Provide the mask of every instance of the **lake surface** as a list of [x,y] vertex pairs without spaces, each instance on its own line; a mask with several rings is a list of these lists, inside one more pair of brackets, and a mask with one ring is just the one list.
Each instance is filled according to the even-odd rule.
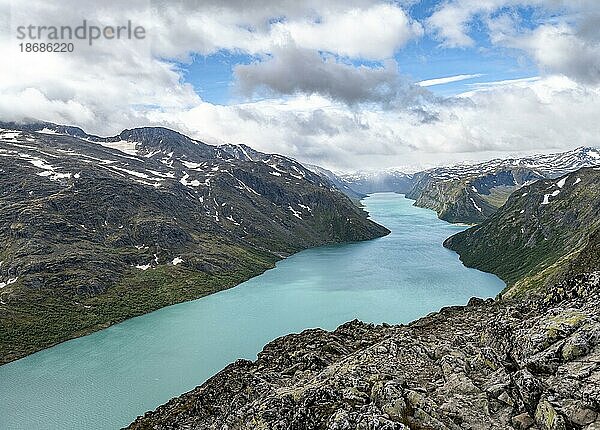
[[355,318],[371,322],[407,323],[447,305],[465,304],[471,296],[494,297],[505,285],[495,276],[463,267],[456,254],[442,247],[445,238],[466,228],[439,220],[434,212],[412,206],[412,201],[396,194],[385,193],[370,196],[363,201],[372,218],[392,230],[391,235],[371,241],[317,248],[301,252],[278,263],[277,267],[234,288],[194,301],[168,307],[78,339],[72,340],[0,367],[0,429],[114,429],[128,424],[139,415],[196,386],[237,358],[253,359],[267,342],[282,335],[315,327],[330,329]]

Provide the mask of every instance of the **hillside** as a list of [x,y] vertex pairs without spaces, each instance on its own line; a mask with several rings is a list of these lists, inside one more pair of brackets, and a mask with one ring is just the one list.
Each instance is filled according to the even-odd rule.
[[342,177],[327,169],[323,168],[319,166],[308,164],[303,164],[306,168],[321,176],[333,184],[337,188],[345,194],[354,201],[356,202],[365,197],[368,194],[357,191],[350,186],[351,184]]
[[27,125],[1,124],[0,138],[0,363],[5,363],[61,341],[87,333],[167,305],[200,297],[235,285],[272,267],[275,261],[302,249],[325,244],[369,239],[387,234],[387,230],[367,219],[367,215],[327,181],[289,158],[252,151],[244,146],[228,145],[213,147],[164,128],[142,128],[124,131],[117,136],[105,138],[88,135],[80,129],[44,123]]
[[546,284],[558,281],[566,276],[584,272],[596,267],[600,261],[598,250],[600,243],[600,169],[588,168],[551,180],[542,180],[527,186],[512,195],[504,206],[482,223],[447,239],[444,245],[459,253],[462,261],[467,266],[494,273],[507,282],[509,289],[505,294],[520,294],[529,289],[542,287]]

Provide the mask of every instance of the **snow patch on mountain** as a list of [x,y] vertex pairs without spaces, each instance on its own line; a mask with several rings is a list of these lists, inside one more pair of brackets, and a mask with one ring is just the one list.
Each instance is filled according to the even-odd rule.
[[301,212],[297,211],[290,205],[288,208],[292,213],[293,215],[299,219],[302,219]]
[[184,260],[180,257],[175,257],[172,261],[172,265],[176,266],[177,265],[184,262]]
[[545,205],[546,205],[550,203],[550,197],[555,197],[559,195],[560,194],[560,190],[555,190],[555,191],[549,194],[545,194],[544,197],[543,202],[540,204]]
[[126,154],[135,156],[139,154],[136,148],[137,143],[135,142],[122,140],[115,142],[98,142],[103,146],[120,151]]
[[470,200],[475,208],[480,212],[482,212],[482,209],[476,204],[475,200],[471,197],[470,196]]
[[18,280],[18,277],[14,277],[16,278],[11,278],[4,282],[0,282],[0,288],[3,288],[14,283]]

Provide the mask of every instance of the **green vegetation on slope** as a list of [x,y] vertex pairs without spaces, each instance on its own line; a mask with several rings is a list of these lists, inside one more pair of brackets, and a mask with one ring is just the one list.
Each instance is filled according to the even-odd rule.
[[541,288],[566,276],[581,273],[597,266],[597,257],[600,222],[600,171],[593,168],[580,170],[558,179],[540,181],[519,190],[512,194],[507,203],[486,221],[446,240],[445,246],[459,253],[464,265],[496,274],[509,284],[505,295],[518,295],[527,291]]
[[115,285],[98,295],[70,295],[62,293],[50,294],[45,290],[20,289],[21,293],[18,300],[2,316],[0,328],[0,347],[1,359],[0,364],[14,360],[46,347],[105,328],[129,318],[141,315],[166,306],[202,297],[234,286],[273,267],[276,260],[271,256],[257,255],[241,250],[242,256],[240,264],[218,274],[211,274],[190,270],[180,266],[160,266],[143,271],[134,268]]

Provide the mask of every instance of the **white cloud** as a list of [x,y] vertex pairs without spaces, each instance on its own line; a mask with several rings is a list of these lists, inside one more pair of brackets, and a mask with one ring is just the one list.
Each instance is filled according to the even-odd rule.
[[424,33],[421,25],[409,18],[400,6],[382,1],[369,1],[365,0],[320,2],[316,0],[297,2],[287,1],[279,2],[274,0],[257,3],[233,1],[168,4],[153,15],[153,27],[156,53],[163,56],[185,56],[186,52],[213,53],[221,49],[238,50],[252,54],[270,53],[274,47],[290,43],[302,48],[331,52],[337,55],[357,58],[382,59],[389,58],[410,39],[419,37]]
[[544,0],[446,0],[438,6],[434,12],[427,20],[427,26],[430,31],[435,34],[445,47],[467,47],[474,46],[475,42],[470,35],[472,21],[477,17],[489,17],[491,13],[503,8],[519,6],[535,6],[543,4]]
[[[470,37],[471,27],[478,18],[488,27],[490,39],[495,45],[524,51],[548,74],[560,73],[584,84],[600,84],[600,14],[597,0],[448,0],[441,4],[427,20],[427,28],[447,47],[474,47],[475,41]],[[535,8],[534,19],[538,20],[538,25],[532,29],[522,26],[518,14],[513,11],[519,7]]]
[[411,39],[420,37],[423,33],[422,25],[411,20],[401,8],[390,4],[379,4],[367,9],[352,9],[340,14],[328,14],[319,23],[300,21],[275,24],[273,33],[279,34],[281,39],[288,37],[298,46],[309,49],[332,52],[344,56],[359,58],[379,59],[392,57],[397,49],[403,46]]
[[541,79],[539,76],[534,76],[532,77],[520,78],[503,80],[487,82],[468,83],[465,85],[472,87],[482,88],[486,88],[502,86],[510,85],[527,84],[537,81]]
[[427,20],[428,28],[438,36],[444,46],[449,47],[464,47],[474,45],[474,41],[468,34],[468,24],[473,15],[478,9],[478,7],[461,3],[454,3],[446,2],[443,6],[438,8]]
[[[565,23],[555,25],[542,25],[531,31],[524,33],[506,35],[500,39],[501,43],[506,46],[523,50],[529,53],[538,64],[542,70],[552,73],[561,73],[583,83],[592,85],[600,83],[600,41],[585,40],[575,29]],[[600,18],[597,22],[600,26]]]
[[[0,68],[0,115],[12,119],[37,117],[64,123],[74,123],[99,133],[109,133],[124,125],[129,127],[144,124],[150,111],[168,112],[187,109],[202,102],[191,86],[183,83],[181,74],[168,58],[184,57],[191,52],[207,54],[225,49],[256,54],[283,52],[286,46],[296,46],[298,50],[325,50],[337,55],[361,56],[386,59],[412,37],[418,37],[422,28],[410,20],[399,6],[372,0],[338,0],[325,3],[315,0],[300,2],[289,0],[259,0],[251,3],[239,0],[219,1],[215,0],[170,2],[139,0],[124,3],[114,0],[106,0],[100,7],[97,2],[89,0],[50,3],[42,1],[24,3],[3,1],[0,5],[4,17],[10,17],[9,21],[1,23],[0,54],[11,66]],[[146,26],[148,37],[145,41],[97,41],[91,49],[83,43],[76,43],[75,52],[67,54],[18,53],[15,27],[19,25],[79,25],[86,18],[89,24],[120,25],[130,20],[135,24]],[[321,66],[327,69],[336,68],[351,77],[367,76],[359,84],[376,81],[367,89],[385,93],[385,80],[394,72],[391,66],[378,69],[353,68],[333,60]],[[304,81],[295,83],[297,89],[311,91]],[[341,86],[329,90],[329,94],[343,96]],[[357,99],[368,97],[367,90],[358,89]]]
[[[235,106],[216,106],[204,103],[184,112],[151,114],[151,121],[172,126],[213,143],[222,142],[245,143],[263,151],[284,153],[304,161],[336,169],[346,170],[403,165],[443,164],[467,160],[479,160],[510,154],[556,151],[583,145],[600,145],[600,124],[595,119],[600,113],[600,89],[586,88],[564,77],[554,76],[533,81],[502,85],[473,93],[468,97],[427,104],[422,108],[426,111],[400,109],[396,110],[369,109],[356,111],[321,96],[298,96],[284,100],[267,100]],[[432,119],[424,120],[423,116],[428,114]]]
[[[495,44],[529,53],[547,72],[537,80],[480,84],[459,98],[440,100],[428,96],[428,91],[404,80],[397,74],[397,65],[384,60],[419,33],[419,27],[396,5],[369,1],[299,2],[291,1],[227,2],[205,0],[199,8],[197,2],[146,2],[145,9],[134,3],[111,2],[95,3],[28,3],[20,15],[17,7],[11,11],[13,24],[20,16],[33,22],[56,23],[78,21],[92,10],[100,22],[120,24],[128,19],[148,23],[149,40],[144,43],[107,41],[89,49],[80,45],[74,54],[18,54],[13,37],[0,39],[0,53],[9,66],[0,68],[0,119],[36,118],[81,126],[92,133],[111,134],[139,125],[164,125],[213,143],[223,142],[246,143],[263,151],[287,154],[309,162],[340,169],[358,169],[366,167],[440,163],[482,158],[521,151],[557,150],[587,144],[600,144],[600,93],[594,76],[597,57],[598,29],[590,15],[548,22],[532,30],[521,31],[513,21],[495,15],[487,20]],[[182,78],[181,72],[164,57],[185,56],[187,52],[209,53],[222,49],[254,53],[263,61],[236,70],[240,84],[249,94],[266,87],[273,98],[253,103],[221,106],[204,102]],[[501,4],[516,3],[498,0],[466,1],[447,1],[428,24],[449,25],[439,36],[449,44],[468,45],[468,27],[474,13],[487,14]],[[355,67],[345,56],[362,56],[380,58],[382,66]],[[439,15],[444,8],[456,5],[467,9],[450,9],[451,13]],[[389,26],[374,27],[379,18]],[[459,77],[444,77],[437,82],[448,82]],[[372,46],[362,40],[375,40]]]
[[450,83],[477,78],[483,76],[483,74],[463,74],[459,75],[444,77],[431,79],[418,82],[416,84],[422,87],[426,87],[445,84]]
[[600,125],[596,125],[593,119],[600,111],[600,90],[583,87],[565,77],[553,76],[524,84],[504,85],[476,92],[456,103],[440,111],[438,121],[406,129],[406,139],[423,151],[465,152],[474,154],[480,151],[513,152],[569,148],[582,145],[598,145],[600,141]]

